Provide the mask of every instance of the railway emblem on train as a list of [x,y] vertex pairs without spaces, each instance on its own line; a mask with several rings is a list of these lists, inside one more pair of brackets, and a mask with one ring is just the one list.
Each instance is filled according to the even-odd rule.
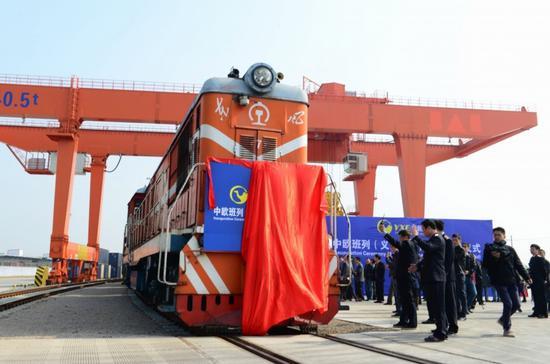
[[268,121],[270,117],[270,112],[267,106],[261,102],[257,102],[251,106],[248,113],[250,121],[252,121],[252,125],[259,126],[266,126]]
[[301,118],[304,116],[305,112],[303,111],[299,111],[290,116],[289,117],[287,121],[292,124],[296,125],[300,125],[304,124],[304,120]]
[[229,194],[231,201],[238,205],[241,205],[247,202],[248,192],[246,188],[240,185],[235,185],[230,189]]
[[222,119],[228,116],[229,112],[229,107],[227,107],[227,108],[223,106],[223,97],[222,99],[221,97],[216,99],[217,107],[216,105],[215,113],[217,113],[220,117],[220,121],[224,120]]

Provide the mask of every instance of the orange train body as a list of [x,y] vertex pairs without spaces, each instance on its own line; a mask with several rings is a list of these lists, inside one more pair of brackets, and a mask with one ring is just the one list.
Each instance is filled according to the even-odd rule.
[[[208,80],[190,108],[173,141],[148,186],[134,195],[129,204],[125,241],[125,261],[128,265],[128,284],[161,309],[175,314],[187,326],[240,327],[244,270],[240,252],[205,251],[202,242],[202,236],[205,230],[205,208],[206,175],[204,165],[209,157],[273,161],[293,163],[307,163],[307,120],[308,110],[307,97],[300,89],[280,84],[271,68],[263,64],[256,64],[242,77],[217,78]],[[339,291],[337,279],[337,257],[331,249],[328,257],[330,278],[329,297],[329,309],[326,313],[310,312],[283,323],[300,325],[328,323],[337,312],[339,303]],[[251,84],[255,67],[265,67],[273,76],[269,90],[258,90],[258,84]]]

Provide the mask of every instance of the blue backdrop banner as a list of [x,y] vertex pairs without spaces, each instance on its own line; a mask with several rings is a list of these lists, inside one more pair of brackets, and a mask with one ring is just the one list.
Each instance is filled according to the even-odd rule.
[[[343,255],[348,253],[349,244],[351,244],[352,256],[359,256],[363,262],[368,258],[373,258],[374,254],[380,254],[383,258],[390,249],[389,245],[383,237],[384,232],[390,234],[397,239],[397,233],[399,230],[406,229],[410,230],[413,224],[417,225],[421,238],[426,239],[421,233],[422,230],[420,224],[423,219],[416,218],[370,217],[350,216],[351,228],[351,241],[348,241],[347,232],[347,223],[344,217],[337,217],[337,235],[333,242],[336,247],[339,255]],[[445,233],[449,236],[455,233],[461,234],[463,242],[470,243],[470,251],[474,253],[478,259],[481,259],[484,245],[492,242],[492,220],[470,220],[442,219],[445,224]],[[330,221],[326,223],[330,226]]]
[[[424,219],[416,218],[370,217],[351,216],[350,220],[351,224],[351,239],[348,239],[348,227],[345,217],[338,217],[336,235],[330,231],[330,220],[327,216],[327,226],[329,226],[329,234],[337,237],[332,241],[337,250],[338,255],[348,255],[350,243],[352,255],[360,258],[363,264],[369,257],[372,261],[375,254],[380,254],[382,262],[386,263],[386,255],[390,250],[390,245],[384,238],[384,233],[388,233],[397,239],[397,231],[404,229],[411,229],[412,224],[416,224],[421,238],[427,240],[422,234],[420,223]],[[485,244],[492,242],[492,220],[467,220],[443,219],[445,226],[445,232],[449,237],[455,233],[460,234],[463,242],[470,243],[470,251],[476,255],[477,259],[481,259]],[[385,295],[389,294],[390,279],[388,269],[386,269],[386,277],[384,287]]]

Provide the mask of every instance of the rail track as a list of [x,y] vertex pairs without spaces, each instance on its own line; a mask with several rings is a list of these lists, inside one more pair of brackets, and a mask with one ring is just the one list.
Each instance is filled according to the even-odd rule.
[[312,334],[312,335],[336,342],[346,345],[377,353],[382,355],[391,357],[405,361],[414,363],[423,364],[443,364],[443,363],[422,358],[392,350],[384,349],[371,345],[335,336],[331,335],[323,334]]
[[[407,362],[422,364],[443,364],[443,363],[411,355],[396,351],[381,348],[371,345],[331,335],[310,333],[308,334],[327,340],[350,346],[397,359]],[[247,351],[273,363],[280,364],[286,363],[291,364],[299,363],[299,362],[280,353],[276,353],[259,345],[252,343],[242,337],[234,336],[218,336],[221,338]],[[298,330],[288,329],[295,334],[305,334]]]
[[240,337],[232,336],[221,336],[219,337],[247,351],[260,357],[273,363],[282,364],[299,364],[299,362],[291,359],[281,354],[276,353],[270,350],[258,345],[252,343]]
[[97,281],[65,284],[42,287],[6,292],[0,294],[0,312],[13,308],[17,306],[51,296],[82,288],[94,286],[116,281],[117,280],[99,280]]

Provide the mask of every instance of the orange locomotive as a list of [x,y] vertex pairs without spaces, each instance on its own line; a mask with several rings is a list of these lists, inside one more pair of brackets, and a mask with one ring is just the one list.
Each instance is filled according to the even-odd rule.
[[[207,177],[205,163],[209,157],[301,163],[307,163],[307,126],[308,104],[307,96],[301,89],[281,84],[282,75],[264,63],[254,64],[241,79],[238,70],[233,69],[227,78],[213,78],[206,81],[187,114],[166,154],[147,187],[135,193],[129,203],[124,249],[128,284],[161,310],[173,313],[186,325],[194,327],[238,327],[241,322],[243,263],[240,252],[229,252],[204,249],[203,234],[210,228],[205,222],[205,211],[208,207],[205,198]],[[330,249],[330,265],[329,310],[323,314],[312,312],[290,320],[284,324],[307,325],[329,322],[338,310],[337,261],[334,251]],[[246,201],[246,191],[235,191],[237,198]]]

